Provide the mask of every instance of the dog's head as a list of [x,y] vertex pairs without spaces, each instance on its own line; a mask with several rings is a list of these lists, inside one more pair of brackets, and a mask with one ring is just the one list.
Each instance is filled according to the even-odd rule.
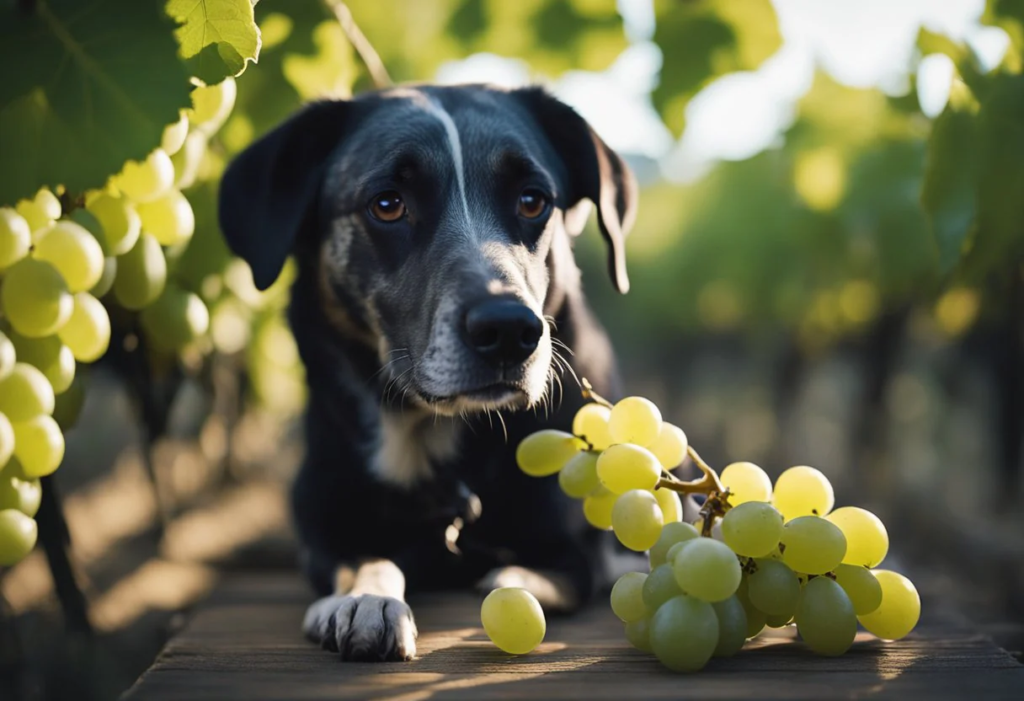
[[562,285],[575,283],[569,240],[583,229],[592,202],[597,204],[600,228],[609,247],[609,271],[618,290],[627,291],[624,240],[635,216],[636,184],[628,167],[573,110],[538,88],[507,91],[479,86],[398,88],[350,100],[314,103],[244,151],[226,171],[220,190],[220,222],[230,248],[251,265],[256,285],[263,290],[277,278],[288,255],[295,251],[304,274],[317,276],[322,302],[335,326],[373,346],[398,394],[443,413],[537,404],[547,388],[553,355],[551,332],[546,317]]

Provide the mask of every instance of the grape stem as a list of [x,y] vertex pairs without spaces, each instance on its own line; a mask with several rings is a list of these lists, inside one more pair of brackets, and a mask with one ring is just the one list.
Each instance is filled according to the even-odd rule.
[[727,491],[721,483],[715,470],[708,465],[692,447],[688,445],[687,453],[703,474],[699,479],[691,481],[682,481],[675,477],[671,473],[665,472],[657,484],[657,488],[665,488],[686,494],[697,493],[712,495],[716,494],[725,496]]
[[595,392],[593,386],[586,377],[582,377],[580,381],[581,386],[581,390],[583,397],[610,409],[614,406],[612,403]]

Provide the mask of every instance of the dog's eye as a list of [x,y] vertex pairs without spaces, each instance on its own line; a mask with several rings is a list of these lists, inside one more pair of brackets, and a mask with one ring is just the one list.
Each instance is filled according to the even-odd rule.
[[546,211],[548,202],[547,196],[539,190],[531,188],[524,190],[520,196],[518,204],[518,212],[520,216],[529,219],[535,219],[541,216]]
[[373,197],[370,203],[369,210],[373,217],[383,222],[394,222],[405,216],[406,212],[406,208],[400,194],[394,191],[385,191]]

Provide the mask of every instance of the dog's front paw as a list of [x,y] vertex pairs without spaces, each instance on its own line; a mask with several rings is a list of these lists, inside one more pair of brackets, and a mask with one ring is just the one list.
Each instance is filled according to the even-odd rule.
[[417,631],[411,610],[404,602],[394,598],[367,594],[357,596],[337,595],[325,597],[312,604],[307,611],[303,624],[303,632],[311,640],[320,644],[323,648],[340,654],[343,661],[402,661],[411,659],[415,656]]

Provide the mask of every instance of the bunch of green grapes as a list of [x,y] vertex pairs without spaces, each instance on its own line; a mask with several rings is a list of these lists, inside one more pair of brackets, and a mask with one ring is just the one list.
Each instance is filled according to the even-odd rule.
[[[659,409],[645,398],[629,397],[612,406],[594,402],[581,407],[573,422],[573,434],[547,429],[525,437],[516,451],[521,470],[537,478],[557,474],[561,488],[570,497],[583,500],[584,517],[597,528],[611,531],[628,549],[649,552],[650,573],[632,572],[622,575],[611,591],[611,610],[624,622],[626,639],[637,648],[651,653],[673,671],[692,672],[703,668],[712,657],[731,657],[766,627],[778,628],[794,624],[807,647],[821,655],[841,655],[851,647],[859,624],[879,638],[896,641],[910,633],[920,617],[920,598],[912,583],[901,574],[877,568],[889,551],[888,531],[874,514],[856,507],[834,508],[833,486],[819,470],[801,465],[782,472],[774,485],[761,467],[745,462],[730,464],[719,477],[712,471],[698,483],[682,483],[667,471],[679,466],[690,451],[684,431],[662,419]],[[685,523],[678,492],[701,491],[708,495],[697,522]]]
[[40,478],[53,473],[62,462],[65,447],[63,431],[74,424],[84,399],[84,380],[76,366],[94,362],[104,355],[111,341],[111,323],[107,306],[138,313],[139,326],[153,349],[176,352],[205,334],[209,325],[209,310],[198,296],[168,282],[168,258],[182,253],[196,228],[192,207],[180,190],[195,179],[208,137],[224,122],[234,103],[235,85],[231,78],[216,86],[198,86],[193,92],[193,106],[164,129],[160,145],[141,161],[130,161],[102,188],[74,198],[61,191],[65,205],[50,189],[42,188],[34,197],[0,209],[0,566],[12,565],[27,555],[35,545],[38,530],[33,519],[40,505]]

